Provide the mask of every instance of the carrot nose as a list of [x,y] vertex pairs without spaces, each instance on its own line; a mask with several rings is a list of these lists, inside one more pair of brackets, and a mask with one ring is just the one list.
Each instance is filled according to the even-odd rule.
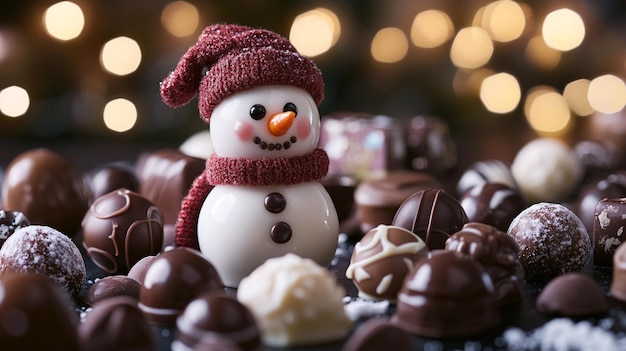
[[285,134],[289,129],[293,123],[296,116],[295,112],[291,111],[286,111],[272,115],[269,119],[268,125],[268,129],[271,134],[275,136],[280,136]]

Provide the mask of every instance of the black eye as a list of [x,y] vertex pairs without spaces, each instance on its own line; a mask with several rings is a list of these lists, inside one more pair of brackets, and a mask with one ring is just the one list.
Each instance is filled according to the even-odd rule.
[[264,106],[259,104],[254,104],[250,109],[250,116],[255,120],[259,120],[263,118],[266,114],[266,110]]
[[295,113],[297,115],[298,110],[297,109],[296,105],[290,102],[286,104],[285,103],[283,110],[283,112],[291,111]]

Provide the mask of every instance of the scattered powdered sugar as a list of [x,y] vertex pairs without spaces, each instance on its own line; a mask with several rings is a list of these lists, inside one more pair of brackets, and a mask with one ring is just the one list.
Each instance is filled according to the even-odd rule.
[[608,330],[612,323],[599,323],[597,327],[588,321],[573,322],[572,320],[565,318],[555,318],[541,327],[530,332],[526,332],[518,328],[509,328],[504,332],[503,337],[509,350],[516,351],[538,350],[545,351],[617,351],[626,349],[626,336],[622,335],[617,335]]
[[354,298],[347,296],[343,298],[344,304],[344,309],[346,314],[352,321],[356,321],[360,319],[379,316],[385,315],[387,313],[389,306],[389,301],[385,300],[379,301],[373,301],[367,300],[360,298]]

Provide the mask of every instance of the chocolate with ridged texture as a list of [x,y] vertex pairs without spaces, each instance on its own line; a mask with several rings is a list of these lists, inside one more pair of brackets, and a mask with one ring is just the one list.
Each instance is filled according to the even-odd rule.
[[212,264],[197,250],[180,247],[165,251],[152,260],[145,274],[139,296],[139,306],[150,322],[161,326],[174,327],[178,315],[188,303],[200,294],[208,291],[217,290],[223,291],[224,286],[218,273]]
[[424,171],[435,174],[443,174],[455,168],[457,164],[457,157],[456,146],[451,135],[447,124],[443,119],[433,116],[416,116],[409,120],[406,127],[406,132],[407,168],[419,171]]
[[587,229],[589,233],[593,233],[596,206],[603,198],[617,198],[626,197],[626,171],[618,171],[609,174],[603,175],[593,179],[583,187],[580,191],[573,210],[581,220]]
[[17,230],[23,227],[30,225],[30,223],[26,217],[22,212],[16,211],[6,211],[0,209],[0,248],[6,240],[10,236]]
[[507,232],[518,243],[520,260],[524,268],[526,280],[547,281],[561,274],[581,271],[589,260],[591,253],[591,241],[585,227],[575,214],[563,205],[552,203],[541,202],[533,205],[521,212],[512,222]]
[[57,350],[78,351],[79,347],[76,332],[79,323],[78,316],[72,311],[72,304],[69,296],[62,291],[48,279],[40,276],[28,274],[20,274],[0,280],[0,290],[2,294],[0,301],[0,314],[4,321],[0,326],[0,343],[2,350]]
[[94,284],[89,287],[84,297],[85,304],[93,305],[99,302],[99,301],[118,296],[125,296],[138,300],[139,296],[140,284],[135,280],[123,275],[114,275],[101,278],[95,281]]
[[412,337],[404,330],[386,320],[379,318],[374,318],[366,321],[359,326],[357,328],[342,348],[341,351],[378,351],[383,350],[406,351],[414,350]]
[[604,294],[600,289],[593,278],[587,274],[577,273],[568,273],[559,276],[548,282],[537,298],[536,303],[536,307],[539,312],[545,314],[572,317],[585,317],[606,315],[609,310],[609,306]]
[[78,248],[69,237],[53,228],[45,226],[31,225],[19,229],[5,241],[4,245],[0,249],[0,280],[8,277],[27,273],[47,277],[71,295],[77,296],[83,290],[86,277],[86,268],[84,260]]
[[471,222],[465,225],[461,230],[453,234],[446,242],[445,250],[459,252],[481,263],[492,280],[496,299],[499,305],[503,305],[520,300],[523,295],[524,272],[518,254],[519,249],[515,241],[504,232],[486,224]]
[[180,208],[182,200],[189,190],[195,178],[205,170],[205,160],[183,154],[181,151],[173,149],[161,149],[148,154],[142,155],[137,162],[137,176],[139,179],[139,193],[152,202],[158,207],[163,215],[163,224],[175,224]]
[[486,183],[498,183],[503,184],[512,189],[517,189],[517,185],[510,169],[510,165],[500,160],[495,159],[476,161],[468,168],[467,168],[458,180],[456,188],[458,196],[462,196],[466,192],[476,186]]
[[120,188],[124,188],[135,192],[139,192],[139,182],[131,166],[127,166],[120,164],[107,164],[95,170],[88,175],[88,183],[91,188],[93,199],[96,199],[103,195]]
[[176,343],[180,343],[186,347],[191,348],[203,339],[215,334],[231,339],[243,350],[255,350],[261,346],[261,337],[259,328],[250,310],[233,296],[228,295],[224,292],[213,291],[201,294],[189,303],[177,319],[176,326]]
[[405,277],[419,260],[427,256],[429,250],[423,240],[413,233],[405,228],[383,225],[379,225],[366,234],[355,246],[351,257],[350,264],[346,271],[346,277],[352,280],[359,291],[359,297],[370,300],[386,300],[395,301]]
[[511,222],[520,212],[526,208],[526,201],[518,191],[504,184],[487,182],[476,186],[463,194],[459,200],[470,222],[475,222],[484,223],[506,232]]
[[625,241],[626,236],[623,229],[626,225],[626,193],[625,197],[614,199],[603,199],[598,202],[595,209],[595,219],[593,229],[594,264],[598,266],[612,267],[613,263],[613,256],[618,247]]
[[420,190],[431,188],[441,188],[442,186],[440,182],[428,173],[415,171],[404,170],[391,172],[382,178],[366,180],[360,183],[355,190],[354,199],[358,218],[361,224],[361,229],[365,234],[380,224],[390,225],[398,209],[403,202],[412,195]]
[[610,293],[612,297],[623,302],[626,302],[626,245],[620,245],[616,251],[613,256],[613,264],[612,277],[610,289]]
[[467,215],[457,200],[442,189],[425,189],[415,193],[405,200],[401,205],[393,218],[392,225],[402,227],[407,229],[418,235],[426,244],[430,250],[441,249],[445,248],[445,243],[449,236],[458,231],[468,222]]
[[14,158],[8,166],[2,184],[2,209],[23,212],[32,224],[44,225],[52,227],[69,236],[73,236],[79,230],[81,220],[90,203],[91,197],[88,187],[84,181],[82,172],[74,164],[55,152],[45,149],[34,149],[23,153]]
[[491,279],[481,264],[457,252],[444,250],[439,250],[430,253],[429,257],[420,261],[406,279],[403,287],[398,296],[396,309],[390,321],[408,332],[416,335],[436,338],[459,337],[467,337],[476,335],[493,328],[499,324],[501,318],[494,293],[494,289]]
[[83,231],[83,244],[89,256],[99,268],[110,274],[125,274],[137,261],[146,256],[155,255],[161,251],[163,243],[163,225],[161,212],[155,205],[144,197],[127,189],[117,189],[96,199],[84,216],[82,223]]
[[78,329],[78,337],[82,351],[102,351],[117,350],[150,351],[155,350],[156,345],[151,327],[137,306],[137,300],[126,296],[119,296],[106,299],[93,306]]

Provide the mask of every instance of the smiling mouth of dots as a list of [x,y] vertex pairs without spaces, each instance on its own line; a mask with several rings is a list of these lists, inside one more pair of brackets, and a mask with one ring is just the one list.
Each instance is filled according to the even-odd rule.
[[297,138],[295,136],[291,136],[288,141],[285,141],[281,143],[270,143],[263,141],[260,137],[256,136],[251,140],[261,148],[259,149],[271,151],[277,150],[288,149],[292,146],[291,145],[297,142]]

